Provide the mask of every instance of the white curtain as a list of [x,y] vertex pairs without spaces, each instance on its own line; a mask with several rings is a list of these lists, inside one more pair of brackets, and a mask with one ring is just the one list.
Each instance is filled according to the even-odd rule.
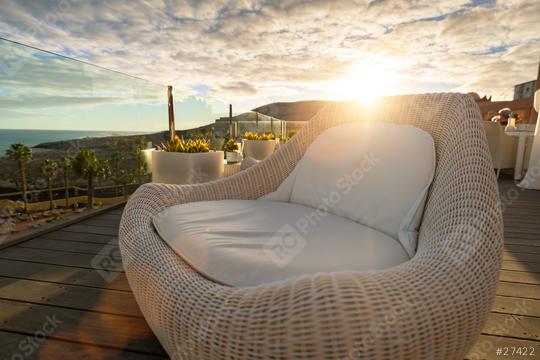
[[525,176],[518,186],[523,188],[540,190],[540,134],[539,130],[540,120],[540,90],[535,91],[534,105],[534,109],[539,113],[537,120],[535,134],[527,172]]

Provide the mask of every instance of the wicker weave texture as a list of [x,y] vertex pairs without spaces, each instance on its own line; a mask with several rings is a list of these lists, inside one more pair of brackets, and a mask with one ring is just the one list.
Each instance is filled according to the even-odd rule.
[[[125,208],[120,227],[120,246],[128,281],[147,321],[170,356],[177,359],[462,359],[479,334],[492,302],[499,273],[503,240],[503,228],[496,182],[478,107],[470,96],[459,94],[428,94],[383,98],[375,110],[352,104],[332,105],[322,110],[295,136],[271,156],[257,165],[230,177],[209,183],[184,186],[146,183],[133,195]],[[325,129],[342,123],[369,120],[412,124],[430,133],[434,138],[437,155],[437,166],[420,231],[418,252],[412,260],[384,271],[323,273],[250,288],[227,287],[210,281],[193,270],[160,239],[152,225],[152,216],[172,205],[195,201],[225,199],[254,199],[275,190],[293,169],[311,142]]]

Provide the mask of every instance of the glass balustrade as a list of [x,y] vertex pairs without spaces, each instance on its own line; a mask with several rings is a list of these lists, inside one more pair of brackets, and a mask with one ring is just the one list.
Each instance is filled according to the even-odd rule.
[[151,180],[143,149],[166,140],[168,135],[167,108],[167,87],[141,79],[5,40],[0,41],[0,169],[0,244],[24,233],[64,219],[72,218],[92,207],[100,207],[122,202],[141,184]]
[[[52,223],[73,218],[89,210],[124,202],[141,184],[151,181],[151,150],[169,139],[167,86],[6,40],[0,38],[0,169],[0,244]],[[304,122],[287,122],[264,114],[251,111],[235,115],[231,120],[218,111],[227,108],[228,104],[187,93],[175,92],[174,110],[177,134],[184,138],[206,138],[213,150],[223,150],[226,139],[234,138],[239,142],[247,132],[260,133],[272,133],[284,141],[302,127]]]

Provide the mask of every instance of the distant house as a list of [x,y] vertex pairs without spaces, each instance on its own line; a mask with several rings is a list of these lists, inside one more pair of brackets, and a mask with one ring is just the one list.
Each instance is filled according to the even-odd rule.
[[482,114],[483,120],[489,120],[493,116],[498,113],[498,111],[504,108],[510,108],[513,114],[517,114],[524,123],[535,123],[537,114],[534,110],[533,105],[533,97],[528,97],[515,100],[505,101],[476,100]]
[[538,115],[533,106],[535,91],[540,88],[540,75],[540,63],[539,61],[537,79],[522,83],[514,86],[514,96],[513,100],[505,101],[491,101],[491,97],[484,96],[482,99],[477,93],[470,93],[478,104],[484,120],[488,120],[493,116],[497,114],[499,110],[506,108],[510,108],[513,114],[517,116],[523,123],[535,123]]
[[514,86],[514,100],[522,99],[530,97],[533,97],[536,89],[536,80],[530,80],[532,81],[525,82]]

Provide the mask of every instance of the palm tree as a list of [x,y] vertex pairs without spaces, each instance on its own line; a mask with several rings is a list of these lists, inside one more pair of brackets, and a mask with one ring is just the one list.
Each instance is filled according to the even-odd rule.
[[8,158],[16,162],[18,166],[20,179],[22,190],[22,194],[24,205],[24,211],[27,212],[28,210],[27,188],[26,169],[26,165],[32,158],[32,152],[30,148],[20,143],[12,144],[6,152]]
[[[117,150],[118,151],[114,151],[111,157],[112,164],[114,169],[114,172],[115,180],[119,178],[122,170],[121,169],[121,165],[124,159],[124,156],[121,151]],[[118,189],[116,187],[115,192],[115,196]],[[120,182],[116,181],[114,181],[118,184],[120,184]]]
[[137,181],[139,185],[143,183],[142,177],[147,173],[147,165],[145,156],[143,151],[145,147],[143,139],[139,139],[135,144],[132,150],[132,154],[135,159],[136,163],[135,174],[137,178]]
[[119,174],[115,176],[115,182],[120,185],[122,186],[122,193],[125,200],[129,199],[128,198],[128,184],[132,183],[134,179],[134,174],[131,172],[124,169],[122,170],[121,170]]
[[108,160],[98,160],[98,162],[95,175],[99,182],[111,176],[111,174],[110,165]]
[[62,170],[63,176],[64,189],[65,197],[65,207],[69,209],[69,176],[72,170],[73,170],[73,166],[74,160],[72,156],[66,155],[59,161],[59,166]]
[[98,159],[94,151],[87,149],[83,149],[76,157],[74,163],[74,170],[78,175],[87,177],[88,184],[87,189],[87,207],[92,209],[94,205],[94,178],[104,178],[111,174],[108,161]]
[[58,168],[58,164],[55,160],[46,159],[41,162],[39,167],[42,174],[46,177],[47,181],[48,192],[49,202],[49,210],[53,210],[53,199],[52,180],[56,177]]

